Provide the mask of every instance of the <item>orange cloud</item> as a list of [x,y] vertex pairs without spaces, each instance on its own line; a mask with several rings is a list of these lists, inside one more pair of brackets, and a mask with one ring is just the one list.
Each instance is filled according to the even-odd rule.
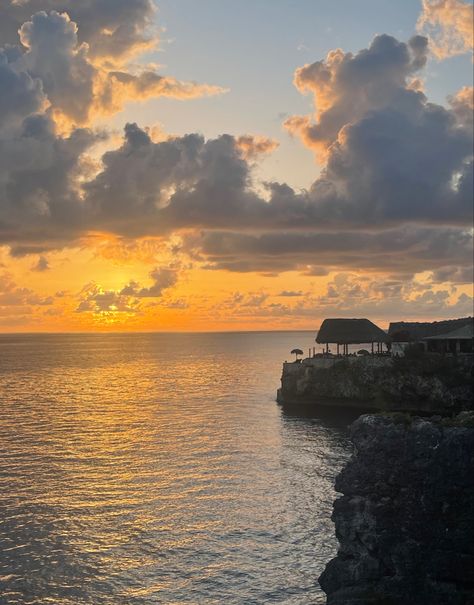
[[217,86],[192,82],[182,82],[172,77],[162,76],[152,71],[145,71],[137,75],[132,74],[125,71],[109,71],[102,70],[96,74],[94,101],[91,108],[91,116],[99,116],[108,115],[120,111],[128,101],[145,101],[151,98],[166,97],[181,100],[186,100],[227,93],[228,89]]
[[345,53],[340,49],[330,51],[324,60],[305,65],[297,69],[294,76],[294,85],[302,94],[311,93],[314,98],[314,116],[292,116],[285,121],[284,126],[291,134],[299,136],[305,145],[314,151],[319,161],[325,164],[332,145],[340,141],[345,127],[358,122],[370,112],[381,110],[391,105],[396,97],[403,95],[406,90],[419,91],[421,83],[414,76],[425,66],[427,55],[427,40],[421,36],[412,37],[407,44],[398,41],[386,35],[380,35],[375,37],[370,47],[355,54]]
[[417,24],[418,30],[430,38],[430,49],[438,59],[444,59],[448,57],[473,51],[473,28],[474,8],[471,3],[460,0],[422,0],[423,8]]
[[94,255],[119,265],[142,263],[143,264],[151,264],[156,263],[158,259],[165,257],[170,250],[169,245],[169,241],[162,238],[143,238],[129,239],[100,234],[96,236],[91,235],[88,237],[83,238],[84,245],[94,251]]
[[27,51],[12,63],[17,71],[25,72],[41,82],[42,89],[60,130],[65,132],[74,126],[90,124],[95,118],[119,112],[128,101],[144,101],[151,98],[168,97],[179,99],[190,99],[224,93],[228,91],[222,87],[192,82],[182,82],[170,76],[162,76],[148,68],[136,74],[130,73],[120,54],[112,62],[94,57],[88,44],[79,42],[79,26],[65,13],[41,11],[37,13],[19,29],[21,43]]
[[456,117],[458,124],[462,126],[473,127],[474,115],[474,88],[472,87],[465,86],[454,95],[448,98],[449,102]]
[[279,147],[279,143],[275,140],[264,136],[252,135],[242,135],[236,139],[236,146],[241,152],[243,157],[247,160],[251,160],[257,158],[259,155],[271,153]]

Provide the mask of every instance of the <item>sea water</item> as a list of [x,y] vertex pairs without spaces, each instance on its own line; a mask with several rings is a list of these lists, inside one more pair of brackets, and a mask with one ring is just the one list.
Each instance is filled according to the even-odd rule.
[[296,347],[306,350],[315,343],[311,332],[270,332],[265,333],[13,335],[0,335],[0,603],[8,605],[46,605],[259,604],[274,603],[301,605],[325,603],[316,579],[337,548],[330,516],[335,493],[332,483],[351,451],[344,425],[281,410],[275,401],[283,360],[291,359],[290,350]]

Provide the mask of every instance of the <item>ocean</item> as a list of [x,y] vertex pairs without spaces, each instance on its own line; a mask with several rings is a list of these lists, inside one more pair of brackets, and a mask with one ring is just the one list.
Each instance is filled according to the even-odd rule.
[[282,410],[275,401],[283,360],[291,359],[290,350],[297,347],[306,351],[315,344],[313,332],[255,332],[251,333],[153,334],[0,335],[0,601],[2,605],[48,605],[263,604],[312,605],[326,602],[316,579],[337,550],[331,515],[335,495],[333,480],[351,452],[344,420],[329,421]]

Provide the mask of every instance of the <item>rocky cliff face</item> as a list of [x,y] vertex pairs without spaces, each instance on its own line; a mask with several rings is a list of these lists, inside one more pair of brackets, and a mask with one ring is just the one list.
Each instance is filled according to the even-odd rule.
[[371,409],[389,411],[401,410],[429,414],[435,413],[450,414],[465,410],[472,409],[472,359],[460,360],[426,356],[422,359],[414,360],[370,357],[334,360],[329,367],[322,366],[329,361],[322,359],[309,360],[299,364],[284,364],[282,378],[282,386],[278,394],[278,401],[283,404],[296,404],[357,407],[367,410]]
[[336,490],[344,495],[335,502],[333,516],[340,547],[337,557],[328,564],[319,581],[327,596],[327,605],[474,605],[474,413],[462,413],[456,420],[430,421],[402,416],[362,416],[353,425],[351,430],[355,453],[336,481]]

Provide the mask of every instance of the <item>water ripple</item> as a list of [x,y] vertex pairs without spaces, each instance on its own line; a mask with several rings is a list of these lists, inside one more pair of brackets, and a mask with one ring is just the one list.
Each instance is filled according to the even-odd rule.
[[312,346],[311,333],[262,333],[258,334],[145,335],[46,335],[0,336],[0,551],[0,603],[7,605],[48,605],[261,604],[311,605],[325,602],[316,580],[335,548],[331,516],[334,477],[350,450],[344,432],[314,419],[285,416],[274,402],[282,361],[294,346]]

